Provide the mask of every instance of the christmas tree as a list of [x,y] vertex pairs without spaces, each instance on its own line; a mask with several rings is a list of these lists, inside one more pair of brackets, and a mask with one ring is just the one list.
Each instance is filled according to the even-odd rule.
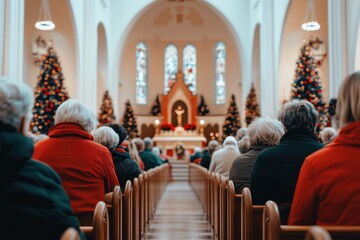
[[225,121],[225,123],[223,126],[223,139],[224,139],[228,136],[236,136],[237,131],[241,126],[240,121],[240,117],[237,105],[235,101],[235,97],[233,94],[231,97],[230,106],[229,106]]
[[200,98],[200,102],[198,106],[198,116],[207,116],[209,114],[209,110],[207,104],[205,102],[203,95],[201,95]]
[[248,127],[254,119],[258,117],[260,117],[259,106],[257,102],[256,94],[255,91],[254,84],[252,84],[251,89],[246,101],[246,123]]
[[54,119],[55,113],[58,107],[65,101],[69,98],[66,90],[63,84],[64,78],[55,50],[51,47],[47,50],[47,54],[42,56],[40,68],[40,73],[38,77],[38,83],[35,89],[34,99],[35,99],[34,107],[32,111],[33,113],[33,118],[31,124],[31,131],[34,133],[38,133],[47,134],[50,127],[54,125]]
[[108,90],[106,90],[103,97],[103,101],[101,107],[100,106],[100,111],[98,115],[98,121],[100,126],[104,124],[111,124],[115,119],[112,102],[112,100],[109,94]]
[[134,112],[134,111],[129,100],[127,100],[126,103],[126,108],[123,117],[122,123],[124,128],[128,131],[129,135],[130,138],[134,138],[139,136],[138,133],[136,118]]
[[150,112],[150,116],[160,116],[161,114],[161,108],[158,94],[156,97],[156,99],[152,107]]
[[336,114],[336,108],[337,100],[336,98],[332,98],[329,102],[329,105],[328,103],[325,113],[326,111],[327,120],[328,118],[327,126],[330,127],[332,126],[332,121],[334,117]]
[[316,72],[317,63],[311,53],[311,48],[309,42],[305,42],[305,43],[301,48],[299,58],[296,63],[297,64],[294,83],[292,85],[292,99],[306,100],[312,103],[319,114],[319,122],[317,128],[317,133],[319,133],[323,128],[327,126],[327,118],[325,112],[325,103],[323,97],[321,81],[317,71]]

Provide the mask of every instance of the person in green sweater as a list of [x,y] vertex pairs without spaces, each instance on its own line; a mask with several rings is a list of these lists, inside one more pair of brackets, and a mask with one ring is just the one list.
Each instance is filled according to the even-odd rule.
[[[59,239],[65,230],[69,228],[74,228],[80,233],[78,218],[75,217],[71,208],[69,199],[62,186],[60,178],[54,170],[47,165],[32,159],[34,147],[32,140],[26,136],[31,116],[31,109],[33,105],[33,98],[32,93],[29,87],[23,84],[16,84],[4,80],[0,80],[0,193],[0,216],[1,214],[0,226],[1,238],[6,239]],[[82,239],[86,238],[80,234]]]

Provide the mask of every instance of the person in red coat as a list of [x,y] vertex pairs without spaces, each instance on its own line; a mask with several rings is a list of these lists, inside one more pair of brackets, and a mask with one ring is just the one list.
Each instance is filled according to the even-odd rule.
[[111,154],[107,148],[93,141],[93,137],[90,133],[96,126],[96,118],[94,113],[86,105],[75,99],[70,99],[65,102],[58,108],[55,118],[55,124],[48,132],[49,138],[38,142],[35,146],[33,157],[51,166],[60,176],[62,180],[62,184],[70,199],[72,208],[75,214],[94,211],[95,206],[98,201],[103,201],[105,193],[112,192],[115,186],[119,185],[116,174]]
[[289,220],[289,225],[360,225],[360,176],[359,172],[360,166],[360,72],[355,72],[344,80],[339,89],[337,107],[336,111],[339,122],[340,132],[338,137],[331,143],[324,148],[306,158],[300,173],[299,179],[297,184]]

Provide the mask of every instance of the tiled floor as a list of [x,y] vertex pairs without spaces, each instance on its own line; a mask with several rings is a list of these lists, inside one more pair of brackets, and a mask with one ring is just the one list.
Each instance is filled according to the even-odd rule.
[[144,240],[148,240],[159,239],[163,240],[188,239],[192,240],[199,239],[213,239],[212,235],[200,203],[191,189],[188,183],[184,181],[185,182],[170,182],[163,196],[158,205],[156,212],[147,232],[145,233]]

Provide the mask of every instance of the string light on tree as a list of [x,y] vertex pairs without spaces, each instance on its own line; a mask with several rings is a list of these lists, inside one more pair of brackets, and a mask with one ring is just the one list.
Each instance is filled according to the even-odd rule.
[[209,115],[209,111],[210,112],[206,103],[202,94],[200,97],[200,102],[198,106],[198,116],[205,116]]
[[223,139],[224,139],[228,136],[236,136],[237,130],[241,127],[240,120],[240,116],[237,105],[235,100],[235,96],[233,95],[231,96],[230,105],[227,112],[225,122],[223,126]]
[[258,102],[257,104],[256,91],[254,85],[255,84],[252,84],[251,89],[246,101],[246,123],[248,127],[254,119],[258,117],[260,117],[260,112]]
[[130,138],[134,138],[139,136],[138,133],[137,123],[134,111],[129,100],[127,100],[125,105],[125,110],[122,121],[123,127],[128,131],[129,135]]
[[108,90],[106,90],[104,94],[102,104],[100,108],[100,111],[98,115],[98,121],[100,126],[104,124],[109,124],[114,122],[115,121],[115,117],[113,109],[112,100],[109,94]]
[[161,107],[159,97],[157,94],[156,99],[152,107],[150,112],[150,116],[160,116],[161,114]]
[[33,118],[31,124],[31,128],[32,132],[37,133],[42,133],[47,134],[49,128],[54,125],[54,119],[55,113],[57,109],[61,104],[69,98],[66,90],[63,85],[64,77],[61,70],[60,64],[57,57],[55,50],[53,48],[49,48],[46,55],[42,56],[41,60],[40,73],[38,77],[38,83],[35,89],[34,97],[35,101],[33,111]]

